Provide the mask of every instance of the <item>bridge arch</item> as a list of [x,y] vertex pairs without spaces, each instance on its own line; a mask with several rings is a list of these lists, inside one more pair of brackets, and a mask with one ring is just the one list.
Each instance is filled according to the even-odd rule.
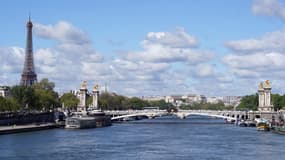
[[176,113],[175,115],[180,118],[183,119],[189,116],[194,115],[204,116],[211,117],[220,118],[230,120],[236,120],[236,118],[233,114],[233,116],[226,116],[222,115],[214,114],[200,113],[190,112],[188,113]]

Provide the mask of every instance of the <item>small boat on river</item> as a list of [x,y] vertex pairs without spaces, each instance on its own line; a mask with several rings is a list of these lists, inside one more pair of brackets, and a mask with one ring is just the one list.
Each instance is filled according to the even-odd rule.
[[257,121],[256,126],[258,131],[269,131],[270,129],[270,127],[268,121],[264,119],[256,119],[256,123]]
[[273,134],[274,133],[285,135],[285,126],[274,126],[272,130]]

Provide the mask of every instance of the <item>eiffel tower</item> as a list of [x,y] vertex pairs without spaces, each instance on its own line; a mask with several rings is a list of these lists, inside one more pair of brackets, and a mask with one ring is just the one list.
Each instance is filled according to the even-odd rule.
[[33,25],[31,21],[30,16],[29,17],[29,22],[28,20],[26,27],[27,25],[27,35],[26,44],[25,57],[24,68],[21,76],[21,80],[20,84],[24,86],[30,86],[37,82],[37,76],[35,72],[34,61],[33,56],[33,52],[32,35],[32,29]]

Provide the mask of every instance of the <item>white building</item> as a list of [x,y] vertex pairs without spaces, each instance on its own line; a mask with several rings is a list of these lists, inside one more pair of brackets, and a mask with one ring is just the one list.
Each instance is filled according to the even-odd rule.
[[173,95],[169,96],[166,96],[165,99],[166,104],[167,103],[171,103],[175,105],[177,103],[175,102],[181,101],[182,97],[181,95]]
[[243,96],[224,96],[223,99],[224,104],[227,106],[232,105],[233,106],[237,104],[241,101],[242,97]]
[[156,101],[165,100],[165,96],[142,96],[142,100],[151,101]]
[[185,102],[189,104],[196,103],[202,103],[206,102],[206,97],[203,95],[191,94],[187,94],[189,95],[184,95],[181,97]]
[[220,102],[223,102],[223,97],[207,97],[206,99],[207,103],[216,104]]
[[8,97],[10,94],[10,87],[6,86],[0,86],[0,96],[4,97]]

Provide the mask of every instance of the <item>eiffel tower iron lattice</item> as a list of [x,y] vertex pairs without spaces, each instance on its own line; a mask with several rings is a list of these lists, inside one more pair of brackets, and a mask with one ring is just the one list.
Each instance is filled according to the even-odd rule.
[[37,76],[35,72],[34,61],[33,54],[33,50],[32,33],[32,29],[33,25],[30,19],[30,15],[29,17],[29,21],[28,21],[26,26],[27,28],[27,34],[25,56],[24,68],[21,76],[21,80],[20,84],[26,86],[30,86],[37,82]]

